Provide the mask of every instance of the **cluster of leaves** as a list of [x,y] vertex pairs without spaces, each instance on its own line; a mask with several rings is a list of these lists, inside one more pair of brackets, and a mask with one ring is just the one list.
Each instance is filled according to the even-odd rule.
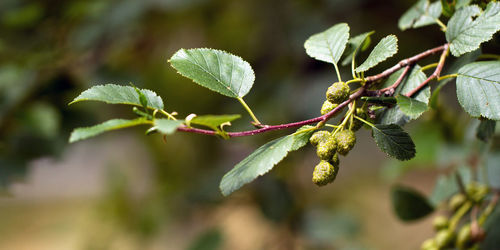
[[[431,96],[430,87],[426,86],[411,97],[407,95],[428,78],[421,67],[413,64],[408,72],[403,69],[392,73],[381,83],[368,81],[364,73],[393,55],[397,53],[397,38],[393,35],[386,36],[373,48],[364,62],[356,66],[357,54],[369,48],[372,32],[368,32],[349,39],[349,25],[341,23],[311,37],[305,42],[304,46],[308,55],[318,60],[333,64],[341,82],[338,61],[346,54],[343,65],[350,63],[353,77],[347,84],[360,83],[361,91],[367,91],[386,88],[399,81],[392,93],[382,96],[361,98],[377,118],[375,124],[360,119],[371,127],[373,136],[378,146],[390,156],[400,160],[408,160],[415,156],[415,147],[409,135],[400,127],[412,119],[416,119],[427,110]],[[175,112],[170,113],[164,110],[162,99],[150,90],[138,89],[133,86],[123,86],[108,84],[90,88],[79,95],[72,103],[90,100],[109,103],[134,105],[133,111],[140,117],[132,120],[114,119],[95,126],[75,129],[70,138],[70,142],[88,138],[106,131],[139,125],[149,125],[148,133],[157,132],[168,135],[178,130],[218,135],[224,138],[239,136],[238,132],[226,132],[224,128],[240,115],[209,115],[199,116],[192,114],[178,120]],[[414,28],[436,23],[442,25],[452,55],[457,56],[479,49],[480,44],[491,39],[493,34],[500,29],[500,4],[495,2],[489,3],[484,11],[475,5],[467,5],[464,0],[444,7],[440,1],[431,4],[427,1],[421,0],[401,17],[399,24],[401,29]],[[172,66],[182,75],[191,79],[196,83],[213,91],[238,100],[253,118],[253,124],[262,129],[274,130],[288,127],[262,125],[243,99],[253,86],[255,75],[250,65],[239,57],[223,51],[202,48],[204,49],[180,49],[169,60]],[[471,62],[460,68],[456,74],[450,77],[457,77],[457,97],[464,110],[473,117],[481,117],[493,120],[500,120],[500,93],[496,85],[500,83],[500,63],[496,61]],[[296,133],[279,138],[264,145],[238,164],[222,178],[220,187],[223,194],[228,195],[243,185],[268,172],[290,152],[303,147],[314,130],[324,126],[326,121],[339,110],[335,109],[324,115],[316,127],[300,128]],[[445,27],[439,19],[442,12],[451,17]],[[445,50],[437,66],[442,66],[447,55]],[[437,95],[441,88],[439,86],[432,95]],[[351,117],[346,115],[341,125]],[[351,105],[349,110],[354,110],[357,105]],[[239,132],[243,135],[252,135],[252,133]],[[349,102],[356,101],[350,98]]]

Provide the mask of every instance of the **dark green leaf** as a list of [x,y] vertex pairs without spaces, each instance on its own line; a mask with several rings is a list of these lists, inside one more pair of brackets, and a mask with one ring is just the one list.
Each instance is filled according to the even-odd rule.
[[345,23],[340,23],[335,25],[323,32],[313,35],[307,39],[304,45],[306,52],[309,56],[318,60],[330,63],[336,65],[344,51],[349,37],[349,26]]
[[69,141],[70,143],[89,138],[100,134],[108,131],[140,125],[149,123],[146,119],[142,118],[132,120],[118,119],[113,119],[97,125],[89,127],[79,128],[76,129],[71,133]]
[[391,197],[393,208],[398,218],[404,221],[412,221],[420,219],[433,212],[434,208],[430,205],[428,201],[425,197],[415,190],[411,188],[397,185],[392,188],[391,193]]
[[181,49],[174,54],[169,61],[174,68],[182,75],[192,80],[196,83],[211,90],[232,98],[240,98],[244,96],[249,92],[253,85],[255,78],[254,72],[249,63],[239,57],[223,51],[211,49],[199,48],[201,49]]
[[[82,101],[99,101],[112,104],[125,104],[130,105],[143,106],[140,99],[140,96],[132,86],[124,86],[112,84],[102,85],[94,86],[87,90],[83,92],[70,103],[71,104]],[[154,109],[163,109],[163,102],[161,98],[154,91],[143,89],[139,91],[141,91],[147,99],[147,107]]]
[[155,119],[154,121],[154,125],[159,132],[163,134],[170,134],[174,133],[177,129],[177,128],[181,126],[183,122],[182,120],[177,120],[159,119]]
[[428,107],[426,103],[418,101],[412,98],[410,98],[404,95],[399,95],[395,98],[397,99],[397,103],[401,111],[409,117],[411,118],[409,119],[414,119],[418,118],[421,114],[428,110]]
[[214,130],[218,130],[220,125],[224,123],[233,121],[241,117],[241,115],[237,114],[235,115],[209,115],[197,116],[193,118],[190,122],[190,124],[194,124],[208,127]]
[[263,145],[246,158],[239,163],[230,171],[224,175],[220,184],[220,189],[223,195],[227,196],[244,185],[254,180],[259,176],[263,175],[269,171],[278,163],[287,156],[289,152],[294,151],[306,145],[310,136],[313,131],[301,132],[300,131],[305,128],[310,128],[310,126],[306,126],[306,127],[299,129],[296,133],[276,139]]
[[190,245],[187,250],[215,250],[222,249],[223,239],[223,235],[221,231],[220,230],[216,228],[212,228],[202,233],[198,236],[196,238]]
[[428,0],[420,0],[408,10],[403,14],[399,20],[398,25],[401,30],[405,30],[409,28],[416,28],[436,23],[436,19],[437,20],[441,14],[442,10],[441,2],[437,1],[431,4]]
[[415,146],[411,138],[400,126],[393,124],[386,125],[380,124],[376,124],[372,129],[372,135],[376,143],[382,151],[386,153],[390,156],[395,158],[399,160],[408,160],[414,157],[416,152],[415,150]]
[[446,17],[451,17],[453,14],[455,10],[455,0],[452,0],[451,4],[450,2],[449,4],[448,0],[441,0],[442,12],[442,14]]
[[482,116],[492,120],[500,120],[500,61],[487,61],[483,62],[478,62],[467,64],[458,71],[457,84],[457,97],[463,109],[473,117],[478,117]]
[[387,59],[397,53],[398,48],[397,45],[397,37],[394,35],[388,35],[381,40],[375,47],[371,52],[368,57],[361,65],[356,68],[356,72],[362,72],[366,71]]
[[476,132],[476,137],[481,140],[487,142],[494,134],[496,125],[496,121],[485,119],[486,120],[481,120]]
[[352,58],[354,54],[361,50],[362,51],[366,50],[369,46],[371,42],[371,40],[370,36],[376,32],[372,31],[371,32],[367,32],[351,38],[348,41],[346,50],[344,54],[347,55],[344,59],[341,64],[342,66],[346,66],[352,62]]
[[491,40],[493,35],[500,29],[500,3],[494,2],[490,2],[484,12],[477,5],[467,6],[457,11],[450,19],[447,26],[446,34],[446,38],[450,45],[450,50],[453,55],[457,57],[465,53],[478,49],[481,43]]

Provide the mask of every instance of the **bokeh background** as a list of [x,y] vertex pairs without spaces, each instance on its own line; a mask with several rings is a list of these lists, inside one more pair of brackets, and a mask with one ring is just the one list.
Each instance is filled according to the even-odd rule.
[[[190,134],[178,133],[163,140],[159,135],[144,136],[144,128],[125,129],[73,144],[67,143],[71,129],[96,124],[111,118],[133,118],[132,108],[94,103],[67,104],[82,91],[96,84],[134,84],[139,87],[153,90],[162,95],[167,111],[178,111],[180,118],[190,114],[243,114],[243,118],[233,123],[232,131],[250,129],[249,118],[238,102],[202,88],[179,75],[169,65],[167,60],[177,49],[203,47],[216,48],[239,55],[251,64],[256,74],[256,82],[246,100],[263,123],[279,124],[318,116],[326,88],[336,79],[333,66],[310,59],[303,49],[303,42],[311,35],[340,22],[348,22],[352,35],[375,30],[374,41],[392,33],[399,37],[399,54],[371,72],[375,73],[403,58],[444,43],[444,37],[437,26],[402,32],[397,29],[397,19],[415,1],[387,0],[320,0],[316,1],[296,0],[75,0],[57,1],[1,0],[0,9],[0,249],[253,249],[418,249],[421,242],[433,234],[428,219],[412,223],[401,223],[392,212],[389,188],[397,182],[409,185],[426,194],[430,194],[438,172],[447,171],[439,167],[464,163],[464,145],[470,151],[473,146],[462,134],[475,126],[458,107],[452,85],[446,86],[440,100],[446,108],[430,111],[418,122],[412,122],[406,127],[414,138],[418,152],[416,160],[401,164],[390,160],[376,147],[367,130],[360,131],[356,148],[347,157],[341,158],[341,169],[334,184],[319,189],[311,181],[312,170],[317,161],[313,148],[309,146],[292,154],[268,174],[227,197],[220,195],[218,184],[224,173],[259,146],[290,131],[281,131],[225,141],[219,138]],[[349,78],[350,69],[344,66],[342,73]]]

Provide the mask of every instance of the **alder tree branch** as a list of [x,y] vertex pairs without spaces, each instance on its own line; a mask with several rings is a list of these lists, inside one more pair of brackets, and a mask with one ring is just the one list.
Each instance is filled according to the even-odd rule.
[[[417,62],[431,55],[442,52],[440,60],[436,69],[432,75],[418,86],[406,95],[410,97],[428,84],[432,80],[438,78],[442,70],[448,52],[449,44],[445,44],[435,48],[427,50],[412,57],[402,60],[395,65],[379,74],[367,77],[363,79],[365,84],[357,91],[350,95],[349,99],[341,103],[334,109],[324,115],[310,119],[291,123],[275,125],[260,125],[264,127],[252,130],[237,132],[227,132],[226,135],[230,137],[235,137],[250,136],[270,131],[299,127],[315,123],[319,123],[320,127],[346,106],[355,100],[361,97],[371,95],[367,90],[372,84],[381,80],[389,76],[400,69],[404,67],[406,68],[395,83],[387,89],[381,89],[386,91],[397,87],[402,81],[404,77],[408,72],[410,67]],[[183,125],[177,129],[178,131],[208,135],[217,135],[216,131],[202,129],[189,127]]]

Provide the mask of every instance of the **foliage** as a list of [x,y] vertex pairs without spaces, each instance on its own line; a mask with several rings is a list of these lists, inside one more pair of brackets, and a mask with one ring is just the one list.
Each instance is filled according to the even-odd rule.
[[[436,1],[420,0],[399,19],[399,28],[403,30],[435,24],[439,26],[447,43],[412,56],[377,74],[368,75],[373,68],[398,52],[397,37],[393,34],[381,39],[370,52],[363,63],[356,67],[357,56],[369,48],[373,32],[367,32],[349,39],[349,26],[345,23],[337,24],[322,32],[312,35],[305,42],[304,47],[307,55],[317,60],[333,64],[338,79],[335,84],[347,84],[340,98],[328,98],[332,109],[315,118],[297,122],[269,125],[260,122],[249,106],[242,100],[253,87],[255,76],[250,64],[239,57],[224,51],[204,48],[196,49],[180,49],[168,61],[181,75],[210,90],[238,100],[251,117],[254,129],[235,132],[226,130],[239,115],[189,115],[181,119],[176,112],[165,110],[162,99],[152,91],[134,87],[110,84],[95,86],[85,91],[70,103],[92,100],[108,103],[134,105],[133,112],[140,117],[133,120],[114,119],[92,127],[75,129],[70,138],[70,143],[111,130],[144,124],[150,126],[147,132],[158,132],[164,135],[170,135],[177,131],[219,136],[226,139],[243,136],[249,136],[276,130],[302,127],[296,132],[268,142],[240,162],[221,179],[220,188],[224,196],[228,195],[272,169],[290,153],[306,145],[312,133],[319,129],[331,129],[327,136],[330,144],[318,143],[318,150],[328,151],[317,155],[324,161],[335,162],[338,168],[338,158],[334,160],[331,156],[347,155],[356,142],[355,131],[361,127],[355,124],[365,124],[372,129],[372,135],[377,146],[391,157],[401,161],[411,160],[418,154],[413,139],[401,128],[407,123],[422,116],[432,108],[439,112],[438,98],[444,84],[451,79],[456,79],[457,99],[467,114],[482,121],[476,135],[480,140],[488,142],[494,133],[496,121],[500,120],[500,77],[498,55],[487,55],[483,58],[472,56],[468,52],[479,51],[481,45],[492,40],[494,34],[500,30],[500,3],[495,2],[479,5],[465,1]],[[432,203],[446,202],[453,195],[462,194],[467,198],[457,209],[447,208],[450,219],[449,227],[436,231],[436,237],[423,243],[423,249],[469,246],[478,246],[485,237],[480,237],[481,229],[470,230],[471,238],[452,241],[458,231],[467,231],[465,225],[459,230],[458,225],[474,223],[482,227],[490,216],[498,200],[499,192],[490,188],[488,183],[478,183],[471,181],[465,186],[457,170],[456,189],[443,195],[437,190]],[[432,212],[434,208],[425,197],[408,188],[398,186],[393,189],[392,198],[396,214],[403,220],[419,219]],[[345,55],[342,65],[351,64],[352,80],[342,81],[338,61]],[[450,53],[459,59],[465,58],[458,68],[444,70]],[[418,62],[435,54],[441,55],[435,63],[419,67]],[[343,114],[337,124],[328,123],[337,114]],[[440,178],[437,187],[447,186],[449,180]],[[432,81],[442,82],[432,93],[430,85]],[[464,218],[469,211],[476,211],[476,218]],[[441,16],[449,18],[446,24],[440,20]],[[429,76],[426,71],[430,69],[435,69]],[[348,133],[348,138],[338,137]]]

